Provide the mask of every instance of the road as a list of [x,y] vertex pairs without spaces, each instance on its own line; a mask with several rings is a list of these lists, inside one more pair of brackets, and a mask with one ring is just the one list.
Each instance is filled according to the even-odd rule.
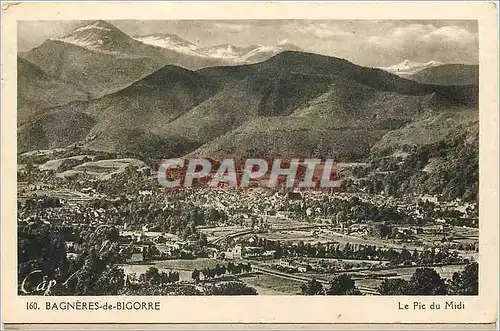
[[[312,280],[312,279],[305,276],[285,273],[253,265],[251,269],[258,271],[278,277],[288,279],[300,281],[305,282]],[[368,295],[380,295],[379,292],[371,288],[365,287],[361,287],[357,286],[361,293]],[[330,286],[329,282],[325,281],[326,280],[317,279],[326,289]]]
[[221,236],[216,238],[211,241],[212,244],[217,244],[224,240],[228,239],[232,239],[237,237],[253,233],[254,231],[250,229],[244,229],[246,230],[241,230],[227,234]]
[[[410,251],[417,250],[418,252],[422,252],[426,249],[421,246],[415,246],[410,243],[403,244],[393,243],[377,239],[367,239],[360,237],[348,235],[341,233],[332,231],[332,236],[342,238],[354,244],[376,245],[379,248],[391,248],[397,251],[400,251],[405,248]],[[450,249],[451,252],[455,251],[461,256],[468,258],[473,257],[476,261],[478,254],[475,252],[458,250],[454,249]]]
[[[217,244],[226,239],[232,239],[241,236],[254,233],[258,233],[257,232],[251,229],[243,229],[245,230],[241,230],[227,234],[225,234],[212,240],[211,243],[213,244]],[[271,232],[278,231],[286,231],[301,230],[317,228],[323,227],[326,225],[321,225],[317,224],[319,225],[307,225],[299,226],[287,227],[272,229]]]
[[[401,244],[393,243],[376,239],[371,239],[348,235],[333,231],[331,232],[332,240],[336,237],[345,239],[351,243],[355,244],[374,245],[380,248],[391,248],[397,251],[400,251],[405,248],[410,251],[416,250],[420,252],[426,250],[421,246],[414,246],[410,243],[406,244]],[[226,239],[231,239],[248,234],[257,233],[251,229],[238,230],[238,231],[223,235],[212,240],[210,243],[217,244]],[[293,226],[289,227],[277,228],[270,230],[273,232],[311,229],[325,227],[325,225],[319,224],[312,224],[314,225]],[[479,255],[475,252],[464,251],[453,249],[449,251],[457,251],[458,254],[466,258],[472,258],[477,261]]]

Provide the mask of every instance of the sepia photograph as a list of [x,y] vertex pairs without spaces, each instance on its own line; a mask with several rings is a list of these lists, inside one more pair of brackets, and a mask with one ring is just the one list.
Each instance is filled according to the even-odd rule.
[[[91,295],[478,295],[478,53],[477,22],[419,21],[181,21],[95,21],[19,21],[18,26],[18,277],[20,294]],[[195,173],[196,182],[166,190],[158,180],[159,160],[177,158],[188,161],[210,160],[210,173],[179,171],[182,180]],[[336,166],[331,172],[342,183],[335,187],[300,187],[297,173],[292,186],[284,181],[269,182],[270,176],[292,176],[305,167],[314,172],[326,160],[333,160]],[[263,159],[271,166],[246,187],[239,187],[223,177],[215,188],[202,180],[220,169],[220,160],[230,160],[225,169],[237,178],[247,160]],[[303,162],[308,159],[319,160],[318,164]],[[277,169],[292,169],[286,175]]]
[[405,300],[394,303],[394,310],[447,310],[458,314],[469,307],[464,298],[479,299],[482,294],[483,245],[483,222],[498,222],[498,214],[484,219],[480,189],[480,113],[484,112],[482,101],[479,19],[408,19],[274,18],[218,19],[100,18],[22,18],[15,20],[15,63],[15,110],[15,136],[10,135],[17,170],[1,171],[18,186],[9,188],[16,233],[10,233],[18,298],[43,298],[43,301],[23,301],[27,312],[43,309],[54,311],[107,309],[87,297],[115,297],[114,310],[160,310],[159,302],[135,300],[140,297],[287,297],[291,302],[306,297],[357,297],[437,297],[438,301]]

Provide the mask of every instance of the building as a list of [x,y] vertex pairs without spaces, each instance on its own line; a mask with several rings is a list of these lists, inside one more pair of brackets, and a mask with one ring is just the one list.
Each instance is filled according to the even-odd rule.
[[303,273],[307,272],[308,269],[306,265],[300,264],[297,265],[298,272]]
[[295,270],[301,273],[304,273],[308,271],[311,267],[308,265],[304,263],[296,262],[289,259],[280,259],[278,265],[283,268],[287,269],[291,271]]
[[288,268],[292,266],[291,265],[290,260],[286,259],[280,259],[279,264],[282,267]]
[[236,245],[232,248],[228,248],[228,249],[225,253],[225,258],[228,259],[242,259],[242,254],[243,256],[242,250],[242,246],[238,244],[239,245]]
[[221,252],[214,252],[214,258],[219,259],[227,259],[229,260],[242,259],[243,255],[243,250],[242,245],[238,244],[233,247],[229,248],[225,251]]
[[244,250],[245,256],[252,257],[256,257],[262,255],[263,251],[264,250],[260,247],[256,247],[248,246],[250,247],[245,247]]
[[140,253],[133,253],[131,257],[127,261],[127,263],[133,263],[142,262],[144,260],[142,252]]
[[427,195],[423,195],[423,196],[418,197],[418,200],[424,202],[428,202],[437,203],[438,201],[438,197],[436,196]]

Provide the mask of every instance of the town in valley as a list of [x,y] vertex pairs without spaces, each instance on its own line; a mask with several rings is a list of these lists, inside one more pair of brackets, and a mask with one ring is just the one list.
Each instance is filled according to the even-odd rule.
[[[131,21],[68,22],[54,26],[51,38],[21,45],[18,57],[18,128],[17,181],[18,290],[20,295],[372,295],[478,295],[479,242],[478,167],[479,141],[477,39],[477,21],[450,26],[444,21],[426,25],[403,21],[371,22],[381,34],[373,37],[369,23],[353,21],[347,34],[358,50],[349,55],[349,42],[342,42],[335,54],[309,48],[290,38],[302,31],[301,38],[313,38],[314,31],[321,31],[314,43],[329,42],[330,34],[347,26],[344,21],[318,22],[295,21],[245,21],[249,29],[289,32],[291,37],[272,46],[267,39],[250,46],[197,44],[186,39],[212,31],[205,38],[215,38],[215,29],[228,38],[237,34],[223,33],[231,22],[166,22],[164,27],[184,36],[158,33],[146,34]],[[258,185],[247,187],[209,187],[198,182],[190,187],[164,188],[158,179],[158,163],[167,158],[194,159],[309,158],[334,159],[340,186],[326,189]],[[27,43],[34,24],[49,26],[50,22],[20,22],[19,32],[26,35],[18,42]],[[462,49],[456,55],[452,37],[441,37],[451,29],[460,29]],[[390,44],[403,37],[422,47],[404,54],[405,44],[392,49]],[[443,309],[463,309],[456,301],[442,302]],[[401,58],[410,54],[416,61]]]

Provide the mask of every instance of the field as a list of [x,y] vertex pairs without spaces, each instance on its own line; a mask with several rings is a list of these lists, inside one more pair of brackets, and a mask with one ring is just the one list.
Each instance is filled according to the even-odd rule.
[[293,242],[304,241],[304,243],[330,242],[334,241],[338,242],[342,245],[346,243],[355,244],[363,244],[376,245],[379,247],[389,246],[387,244],[387,240],[384,241],[373,239],[357,237],[350,235],[346,235],[329,230],[319,229],[309,229],[307,230],[294,230],[278,231],[270,233],[262,234],[262,236],[268,239]]
[[[448,265],[444,266],[440,266],[432,267],[434,269],[440,274],[442,278],[450,279],[452,276],[454,272],[458,272],[462,270],[463,270],[464,266],[462,265]],[[417,268],[415,267],[408,267],[410,268],[406,268],[392,269],[386,271],[389,272],[396,272],[398,273],[398,277],[402,278],[406,280],[409,280]]]
[[242,280],[249,285],[254,287],[258,290],[260,295],[294,295],[300,291],[300,286],[302,282],[289,279],[282,278],[267,274],[261,274],[253,277],[243,278]]
[[200,259],[188,260],[170,260],[160,261],[156,262],[156,266],[160,269],[184,270],[193,271],[195,268],[199,270],[207,267],[211,268],[215,267],[218,263],[220,264],[221,262],[212,259],[204,258],[198,258]]
[[195,268],[199,270],[209,267],[212,268],[219,262],[215,260],[206,258],[199,258],[201,259],[187,260],[174,260],[154,261],[150,264],[138,265],[121,265],[120,267],[124,269],[125,274],[134,274],[139,275],[146,272],[149,268],[154,267],[158,268],[160,272],[173,271],[179,272],[180,278],[183,281],[188,281],[192,280],[191,276],[192,272]]
[[[366,268],[373,265],[385,265],[388,263],[387,261],[369,260],[340,259],[334,258],[314,258],[302,257],[298,258],[297,257],[293,258],[293,262],[304,263],[308,263],[312,265],[319,263],[323,263],[325,264],[332,265],[349,264],[356,268]],[[260,265],[263,267],[269,267],[280,263],[281,259],[269,259],[271,260],[258,261],[256,260],[254,264],[256,265]]]
[[38,183],[28,185],[26,182],[19,182],[17,187],[18,193],[18,199],[21,199],[33,196],[33,195],[40,196],[48,196],[68,200],[86,200],[90,198],[87,194],[67,189],[60,189]]
[[67,160],[82,161],[81,164],[85,158],[93,159],[96,157],[92,155],[76,155],[78,156],[74,156],[65,158],[50,160],[39,166],[39,170],[44,170],[57,171],[62,164]]
[[[341,245],[348,243],[352,244],[369,245],[374,245],[380,248],[389,248],[400,249],[405,248],[411,251],[415,249],[420,251],[423,250],[424,244],[431,245],[440,244],[444,234],[420,234],[416,237],[423,243],[415,244],[416,241],[388,239],[383,240],[375,237],[350,235],[337,232],[325,229],[306,229],[302,230],[289,230],[275,231],[258,235],[270,240],[278,240],[282,242],[289,242],[296,243],[300,241],[313,244],[320,242],[337,242]],[[454,227],[447,233],[448,237],[453,237],[453,242],[472,243],[478,243],[478,229]],[[471,257],[477,260],[478,254],[472,251],[460,251],[461,254],[467,257]]]
[[[146,272],[150,267],[154,267],[158,268],[160,272],[175,271],[179,272],[181,281],[192,281],[191,274],[195,268],[199,270],[203,269],[207,267],[213,268],[218,263],[222,264],[225,263],[211,259],[201,258],[200,259],[190,260],[175,260],[155,261],[150,264],[138,265],[121,265],[120,267],[124,269],[125,274],[136,274],[136,276]],[[293,295],[298,292],[302,282],[298,281],[274,276],[266,274],[259,274],[247,277],[241,277],[242,281],[258,290],[260,295]]]
[[316,236],[313,236],[313,230],[309,231],[310,230],[287,230],[285,231],[279,231],[270,233],[262,234],[261,236],[267,239],[272,240],[284,242],[293,242],[304,241],[305,243],[326,242],[329,240],[320,238]]
[[[418,267],[405,267],[403,268],[395,268],[382,270],[378,271],[373,271],[379,274],[388,274],[395,273],[398,274],[387,278],[400,278],[404,279],[408,281],[412,276],[417,268]],[[349,271],[345,273],[354,274],[358,275],[353,277],[355,280],[357,286],[367,287],[377,289],[383,280],[383,277],[377,278],[359,278],[359,274],[367,274],[370,272],[362,272]],[[442,266],[431,267],[439,273],[442,278],[450,279],[454,272],[459,272],[465,267],[462,265],[448,265]],[[307,273],[306,275],[310,277],[315,277],[319,279],[330,280],[334,275],[326,274],[319,274]]]
[[316,224],[312,224],[304,221],[299,220],[289,219],[288,217],[272,216],[267,216],[267,220],[273,229],[291,229],[301,227],[313,226]]
[[206,234],[207,236],[208,241],[210,241],[216,238],[228,235],[232,233],[233,233],[245,230],[247,228],[240,226],[235,225],[233,226],[214,227],[212,228],[204,228],[202,227],[198,228],[200,232]]
[[142,168],[146,166],[144,162],[136,159],[110,159],[106,160],[102,160],[91,162],[87,162],[76,166],[70,170],[57,174],[57,176],[65,177],[74,175],[78,173],[85,173],[93,176],[97,179],[104,180],[108,179],[114,174],[120,173],[125,171],[128,166],[135,166],[139,168]]

